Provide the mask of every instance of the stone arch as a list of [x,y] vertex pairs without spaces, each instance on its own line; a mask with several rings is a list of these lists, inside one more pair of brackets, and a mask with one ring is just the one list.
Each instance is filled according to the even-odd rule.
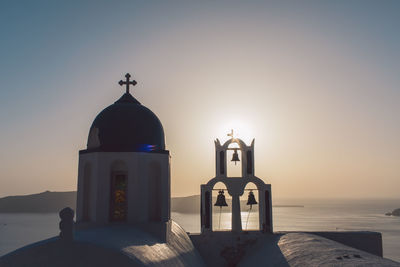
[[148,211],[149,221],[157,222],[161,222],[162,212],[162,190],[161,171],[161,167],[160,162],[153,161],[149,163],[148,192],[147,196],[148,200]]
[[225,188],[226,187],[228,186],[226,185],[224,179],[221,179],[220,177],[216,177],[212,179],[206,184],[208,188],[209,186],[211,189],[214,188],[215,185],[220,182],[223,184],[224,184]]
[[[229,177],[242,177],[244,156],[243,152],[238,144],[234,142],[233,142],[229,144],[227,148],[229,148],[225,151],[226,157],[225,161],[226,169],[226,176]],[[231,160],[235,152],[235,151],[231,149],[236,149],[236,153],[238,154],[239,162],[233,163]]]
[[249,181],[246,185],[249,183],[253,183],[257,188],[257,190],[262,190],[265,188],[265,184],[264,181],[257,177],[253,176],[254,177],[248,178],[248,182]]
[[[212,187],[211,201],[212,217],[213,217],[212,222],[212,227],[213,231],[231,230],[232,226],[231,224],[232,220],[232,206],[230,198],[230,195],[228,191],[227,186],[223,181],[219,181],[214,183]],[[214,206],[217,200],[219,189],[225,190],[224,191],[225,198],[228,205],[227,207],[222,207]]]
[[223,149],[226,150],[230,144],[234,143],[238,144],[239,148],[242,150],[244,150],[246,147],[246,145],[241,139],[237,138],[232,138],[234,139],[230,139],[225,142],[222,146]]
[[91,203],[91,197],[92,171],[92,167],[90,162],[88,162],[84,165],[83,182],[83,193],[82,214],[82,221],[90,221]]
[[[241,217],[243,230],[256,230],[260,229],[259,216],[260,212],[259,211],[260,200],[259,199],[259,193],[258,186],[253,182],[249,182],[244,185],[244,194],[240,197],[241,209]],[[253,192],[254,197],[257,203],[256,205],[247,205],[249,198],[250,191]]]
[[[246,177],[255,175],[254,174],[254,138],[251,144],[251,146],[247,146],[244,141],[238,138],[234,138],[227,140],[222,146],[217,138],[216,142],[215,140],[216,151],[223,151],[225,154],[225,162],[224,160],[225,168],[225,174],[217,172],[217,176],[220,175],[227,177]],[[235,149],[240,159],[238,166],[230,164],[230,158],[234,153]],[[218,166],[217,169],[220,170],[222,166]],[[232,147],[234,145],[237,147]]]
[[110,167],[111,171],[110,180],[110,190],[109,221],[127,221],[128,205],[128,168],[126,162],[119,160],[117,160],[112,163]]

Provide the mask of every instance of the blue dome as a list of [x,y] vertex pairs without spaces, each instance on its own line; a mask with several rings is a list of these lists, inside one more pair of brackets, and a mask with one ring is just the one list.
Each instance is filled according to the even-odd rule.
[[119,152],[127,151],[140,152],[158,152],[165,151],[165,140],[163,128],[161,122],[153,112],[141,104],[129,93],[125,93],[121,98],[98,114],[91,127],[89,134],[87,146],[87,152],[94,151]]

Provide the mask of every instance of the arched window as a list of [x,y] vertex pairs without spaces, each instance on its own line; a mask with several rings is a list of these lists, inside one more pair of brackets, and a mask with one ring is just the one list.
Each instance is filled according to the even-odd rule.
[[128,186],[127,185],[128,181],[127,176],[128,174],[126,165],[123,162],[119,161],[112,164],[111,171],[110,199],[110,221],[126,221],[128,208],[127,205],[127,196],[128,198],[127,190]]
[[[226,149],[226,171],[227,177],[242,177],[242,152],[240,148],[238,143],[234,142],[229,144],[228,149],[227,151]],[[237,156],[238,161],[231,161],[234,159],[234,155]]]
[[241,213],[242,226],[243,230],[260,230],[259,221],[259,206],[258,191],[257,187],[253,182],[249,182],[245,187],[244,194],[240,197]]
[[[226,185],[221,182],[219,182],[214,185],[212,192],[212,200],[211,206],[212,204],[212,231],[231,230],[232,228],[232,201],[231,197],[228,192]],[[225,199],[226,205],[222,205],[225,203],[218,201],[224,199]],[[218,197],[219,195],[223,195],[223,197]],[[220,193],[221,190],[224,193]]]
[[84,167],[83,184],[83,201],[82,205],[83,209],[82,218],[83,221],[90,221],[90,208],[91,188],[91,167],[90,163],[86,163]]

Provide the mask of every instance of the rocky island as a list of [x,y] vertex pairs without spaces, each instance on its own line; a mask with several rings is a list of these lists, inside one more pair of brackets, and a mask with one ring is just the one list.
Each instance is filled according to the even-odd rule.
[[390,216],[400,216],[400,208],[396,209],[391,212],[386,213],[385,215]]

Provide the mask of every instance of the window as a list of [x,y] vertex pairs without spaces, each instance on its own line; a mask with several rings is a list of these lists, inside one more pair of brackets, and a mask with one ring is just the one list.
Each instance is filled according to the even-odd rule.
[[113,175],[111,184],[110,205],[110,221],[126,221],[127,217],[127,178],[125,174],[117,174]]

